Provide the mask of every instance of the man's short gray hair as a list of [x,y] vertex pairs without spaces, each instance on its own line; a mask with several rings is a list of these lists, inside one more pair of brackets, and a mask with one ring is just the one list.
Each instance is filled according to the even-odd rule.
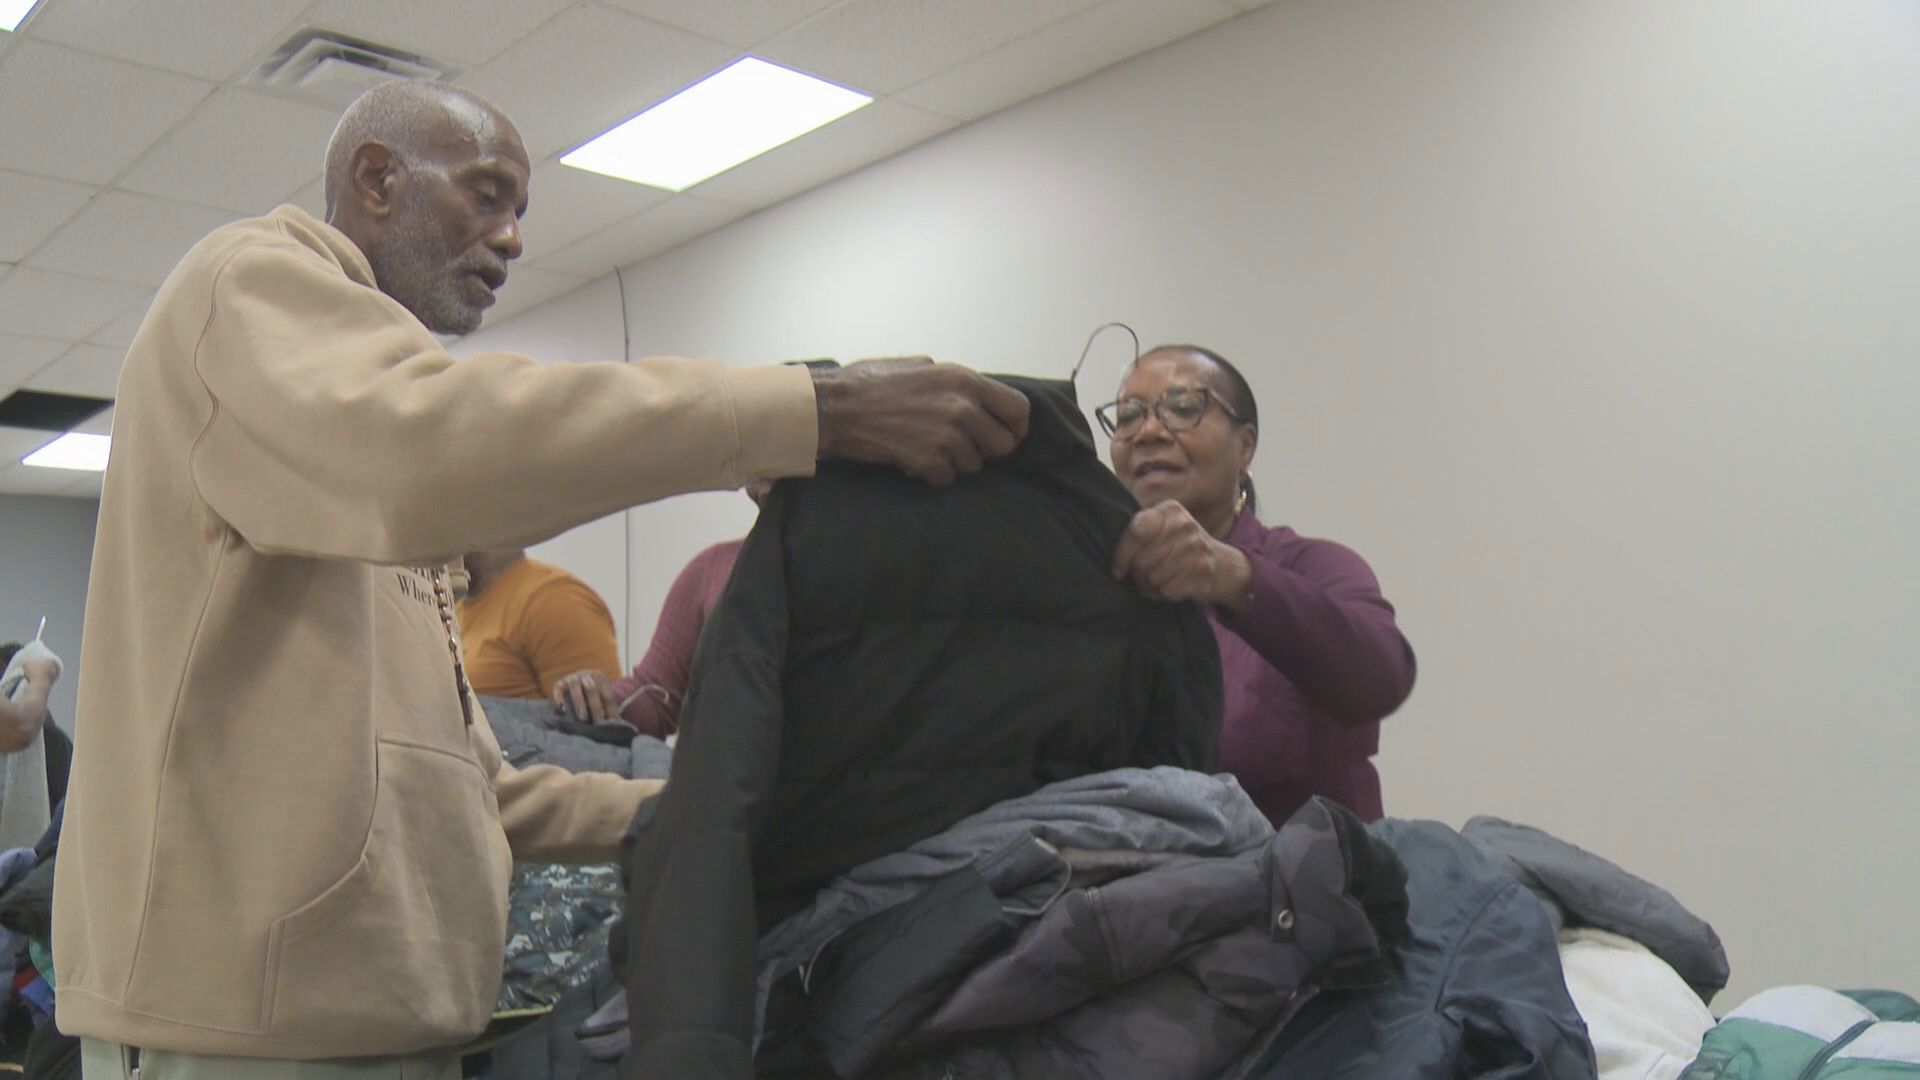
[[382,83],[361,94],[344,112],[327,146],[324,181],[326,215],[330,220],[349,187],[353,153],[370,142],[384,145],[407,166],[417,159],[420,144],[436,123],[443,122],[455,102],[497,113],[492,105],[474,93],[447,84],[426,80],[395,80]]

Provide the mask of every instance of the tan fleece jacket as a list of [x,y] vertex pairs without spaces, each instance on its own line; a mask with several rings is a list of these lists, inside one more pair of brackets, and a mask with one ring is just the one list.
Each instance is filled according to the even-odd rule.
[[62,1030],[151,1049],[281,1058],[382,1055],[461,1043],[486,1024],[499,981],[510,858],[605,859],[653,783],[506,765],[477,705],[469,721],[458,694],[437,566],[463,550],[525,546],[589,519],[671,494],[812,471],[818,428],[809,374],[800,367],[744,370],[688,359],[544,366],[522,356],[482,355],[456,363],[416,319],[376,288],[368,262],[343,234],[288,206],[218,230],[193,249],[162,287],[123,368],[90,582],[72,779],[56,881],[53,937]]

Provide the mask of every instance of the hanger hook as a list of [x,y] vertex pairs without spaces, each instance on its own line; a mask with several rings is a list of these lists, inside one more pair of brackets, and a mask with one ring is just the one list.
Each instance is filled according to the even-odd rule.
[[1095,328],[1088,338],[1080,356],[1069,376],[1069,383],[1077,383],[1077,377],[1085,362],[1095,342],[1104,331],[1117,328],[1125,331],[1133,339],[1135,358],[1135,362],[1139,360],[1141,344],[1138,335],[1127,323],[1116,321],[1103,324]]

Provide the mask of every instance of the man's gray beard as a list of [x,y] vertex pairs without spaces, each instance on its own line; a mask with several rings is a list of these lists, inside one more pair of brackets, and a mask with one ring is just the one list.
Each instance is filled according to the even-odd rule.
[[379,287],[415,315],[429,329],[438,334],[463,335],[478,329],[485,309],[473,303],[465,294],[463,276],[456,272],[454,255],[448,248],[442,231],[424,210],[408,205],[376,252],[367,253]]

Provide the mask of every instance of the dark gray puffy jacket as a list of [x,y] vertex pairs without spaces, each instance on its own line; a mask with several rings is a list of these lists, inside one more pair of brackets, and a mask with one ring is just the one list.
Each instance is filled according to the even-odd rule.
[[1708,1005],[1731,977],[1728,958],[1715,930],[1664,889],[1634,875],[1610,861],[1538,829],[1483,815],[1469,821],[1461,834],[1483,854],[1528,888],[1539,899],[1557,932],[1562,925],[1590,926],[1616,933],[1643,944],[1675,970]]
[[[1348,810],[1315,799],[1276,833],[1262,819],[1251,841],[1207,855],[1151,847],[1175,831],[1137,832],[1125,842],[1150,845],[1096,850],[1062,846],[1086,831],[1049,825],[1060,809],[1048,802],[1063,783],[1011,805],[1002,820],[1024,805],[1034,825],[962,866],[919,883],[897,902],[839,932],[772,989],[758,1075],[915,1078],[1126,1077],[1130,1080],[1183,1080],[1240,1075],[1286,1018],[1323,986],[1369,986],[1386,982],[1387,937],[1405,930],[1404,876],[1397,859]],[[952,849],[937,838],[887,862],[910,872],[914,861]],[[952,832],[987,841],[997,830],[963,823]],[[1224,785],[1246,800],[1231,782],[1187,774],[1195,783]],[[875,875],[856,870],[849,878],[870,888]]]

